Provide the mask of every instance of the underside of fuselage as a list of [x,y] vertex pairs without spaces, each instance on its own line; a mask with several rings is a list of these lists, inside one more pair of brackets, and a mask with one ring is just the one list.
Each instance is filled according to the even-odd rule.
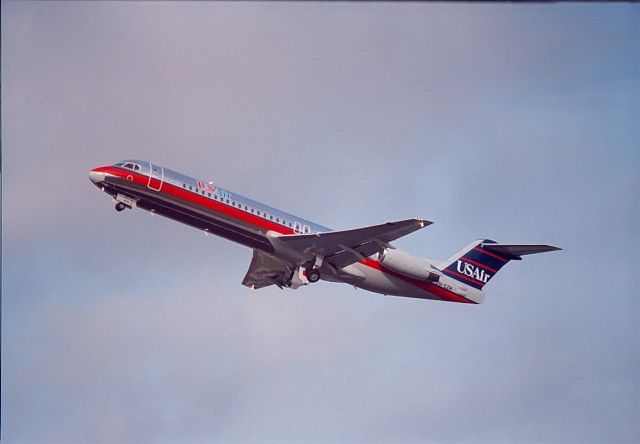
[[384,272],[371,266],[360,263],[355,263],[339,271],[337,277],[330,274],[324,274],[323,279],[334,282],[339,282],[346,283],[355,287],[380,294],[392,296],[398,296],[425,299],[441,300],[441,298],[434,295],[425,290],[407,282],[403,279],[395,276],[388,270]]

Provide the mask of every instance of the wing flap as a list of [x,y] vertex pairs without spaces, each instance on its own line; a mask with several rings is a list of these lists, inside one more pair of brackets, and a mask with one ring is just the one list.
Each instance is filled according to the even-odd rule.
[[286,281],[289,269],[286,265],[272,256],[259,250],[254,249],[251,263],[247,272],[242,282],[242,284],[253,289],[260,289],[271,285],[275,285],[281,288],[286,285]]
[[370,241],[353,248],[346,248],[326,258],[327,261],[336,267],[342,268],[354,263],[379,252],[381,248],[379,244],[373,241]]

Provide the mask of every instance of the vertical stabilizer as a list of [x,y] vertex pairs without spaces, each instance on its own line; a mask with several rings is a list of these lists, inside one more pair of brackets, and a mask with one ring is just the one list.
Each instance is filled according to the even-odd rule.
[[495,241],[487,240],[478,240],[473,242],[459,252],[454,255],[444,263],[442,271],[448,276],[464,283],[476,289],[482,289],[485,284],[511,259],[517,259],[513,257],[510,258],[487,249],[486,245],[496,244]]

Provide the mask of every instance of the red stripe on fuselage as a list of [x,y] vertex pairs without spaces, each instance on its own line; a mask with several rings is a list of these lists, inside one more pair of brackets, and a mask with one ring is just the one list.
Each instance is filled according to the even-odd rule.
[[[257,216],[224,204],[220,202],[166,182],[163,182],[160,191],[149,189],[159,194],[165,193],[229,216],[249,223],[262,229],[275,231],[282,234],[295,234],[293,229],[269,221]],[[429,282],[422,281],[402,275],[385,268],[378,262],[368,257],[359,262],[364,265],[404,281],[446,301],[475,304],[475,302],[461,296]],[[112,166],[107,166],[94,169],[93,171],[107,174],[136,183],[148,189],[149,177],[138,173]]]
[[359,262],[364,265],[404,281],[440,298],[445,301],[464,303],[470,303],[474,304],[477,303],[450,291],[436,285],[430,282],[423,281],[405,276],[388,269],[378,262],[370,258],[365,258]]
[[[282,234],[293,234],[294,230],[250,213],[193,192],[164,181],[160,192],[149,188],[149,190],[160,194],[165,193],[209,209],[226,215],[232,218],[249,223],[266,231],[275,231]],[[112,175],[124,180],[129,176],[134,177],[130,181],[148,188],[148,183],[149,177],[129,170],[125,170],[115,167],[100,167],[92,171],[106,173]]]

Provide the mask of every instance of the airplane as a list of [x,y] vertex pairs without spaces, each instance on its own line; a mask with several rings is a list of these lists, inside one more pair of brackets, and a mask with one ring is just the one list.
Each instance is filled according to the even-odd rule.
[[347,230],[333,230],[242,196],[213,183],[185,175],[148,161],[126,160],[111,165],[94,168],[89,173],[90,180],[102,191],[112,196],[117,211],[140,208],[201,230],[206,234],[215,234],[253,249],[253,257],[242,284],[254,290],[274,285],[280,288],[296,289],[322,280],[345,283],[380,294],[463,303],[478,304],[485,300],[484,287],[507,262],[520,259],[525,255],[558,250],[556,246],[535,244],[505,244],[486,239],[476,240],[445,261],[418,258],[393,246],[392,241],[432,224],[429,220],[414,218]]

